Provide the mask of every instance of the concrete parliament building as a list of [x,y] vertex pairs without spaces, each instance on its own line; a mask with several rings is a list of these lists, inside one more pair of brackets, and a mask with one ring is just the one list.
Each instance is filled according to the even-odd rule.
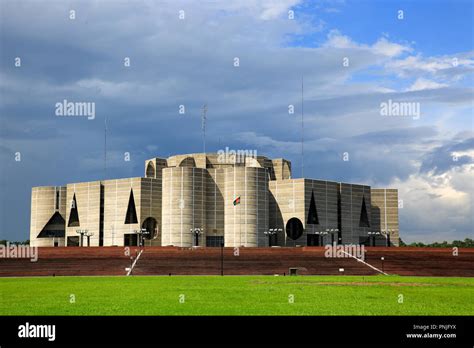
[[32,187],[31,203],[30,246],[129,246],[138,245],[191,247],[196,246],[218,247],[223,243],[226,247],[317,246],[333,243],[344,244],[363,244],[369,246],[399,246],[398,203],[397,189],[373,188],[363,185],[291,177],[291,163],[284,159],[271,159],[261,156],[219,151],[219,153],[197,153],[150,159],[145,162],[145,177],[140,177],[73,183],[62,186]]

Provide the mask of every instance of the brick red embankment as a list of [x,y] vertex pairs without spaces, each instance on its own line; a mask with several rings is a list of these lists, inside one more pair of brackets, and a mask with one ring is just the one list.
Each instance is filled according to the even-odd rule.
[[[300,274],[317,275],[336,275],[342,273],[338,270],[343,267],[345,275],[371,275],[379,273],[362,263],[350,258],[325,258],[323,247],[302,247],[300,248],[239,248],[237,255],[233,248],[224,248],[224,275],[257,275],[288,274],[289,268],[298,268]],[[129,256],[125,255],[123,247],[92,247],[88,248],[68,247],[66,248],[39,248],[39,258],[36,263],[26,259],[0,259],[0,276],[46,276],[101,275],[125,275],[125,268],[130,265]],[[395,248],[367,247],[365,261],[382,270],[381,257],[384,257],[383,266],[384,271],[390,274],[421,276],[474,276],[474,249],[459,249],[459,255],[454,257],[452,249],[424,248]],[[221,248],[146,247],[134,270],[133,275],[216,275],[221,273]],[[137,247],[130,247],[131,254],[135,256]]]

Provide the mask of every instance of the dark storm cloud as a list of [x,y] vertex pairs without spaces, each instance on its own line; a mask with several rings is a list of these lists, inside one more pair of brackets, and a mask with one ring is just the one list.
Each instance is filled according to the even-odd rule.
[[[100,179],[104,177],[104,120],[107,116],[108,178],[143,176],[143,161],[147,158],[202,151],[200,114],[202,105],[208,103],[207,151],[216,151],[225,147],[257,149],[259,154],[292,159],[295,177],[300,175],[300,125],[301,75],[305,82],[305,176],[378,185],[388,185],[395,180],[403,181],[418,172],[419,159],[424,157],[423,168],[440,167],[430,144],[446,141],[435,122],[448,105],[451,110],[468,105],[472,98],[472,89],[450,87],[412,92],[391,90],[374,78],[360,84],[351,81],[351,75],[386,62],[387,58],[366,45],[342,49],[328,45],[317,47],[293,47],[288,41],[289,34],[304,35],[309,24],[285,19],[286,6],[262,7],[261,1],[248,1],[238,3],[142,2],[127,3],[107,1],[43,2],[8,1],[2,3],[0,57],[1,131],[2,191],[0,234],[13,239],[27,239],[31,187]],[[390,98],[437,104],[440,111],[426,124],[419,124],[407,119],[387,119],[380,116],[380,103]],[[96,119],[58,117],[54,115],[54,104],[63,100],[92,102],[96,103]],[[341,56],[351,56],[351,67],[341,67]],[[13,154],[18,151],[22,153],[22,162],[14,162]],[[72,22],[68,17],[70,9],[76,10],[77,19]],[[179,9],[186,9],[186,20],[178,20]],[[21,68],[13,67],[17,55],[23,60]],[[187,108],[184,116],[177,113],[180,104]],[[241,60],[239,68],[232,66],[235,56]],[[131,154],[131,162],[123,161],[125,151]],[[123,64],[125,56],[132,60],[128,69]],[[349,152],[350,161],[342,161],[343,152]],[[290,104],[295,106],[295,115],[287,113]],[[322,29],[318,27],[310,33],[316,37]],[[325,40],[327,31],[319,39]]]
[[474,152],[474,138],[468,138],[470,139],[456,140],[442,146],[437,147],[423,156],[422,164],[420,170],[423,173],[432,171],[436,174],[441,174],[455,167],[460,167],[466,164],[470,164],[474,163],[474,158],[468,154],[464,154],[456,155],[457,151],[461,153],[467,151]]

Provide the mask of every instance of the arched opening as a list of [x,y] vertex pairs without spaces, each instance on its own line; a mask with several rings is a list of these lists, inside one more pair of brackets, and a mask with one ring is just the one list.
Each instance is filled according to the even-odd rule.
[[303,225],[301,221],[299,219],[294,217],[294,218],[289,219],[286,225],[286,233],[289,238],[293,240],[296,240],[302,236],[303,232]]
[[179,167],[196,167],[196,164],[194,158],[190,157],[186,157],[180,162]]
[[146,229],[149,234],[144,235],[144,238],[149,240],[154,239],[157,237],[158,229],[158,224],[156,219],[152,217],[147,217],[142,224],[142,228]]
[[155,169],[153,163],[150,161],[147,166],[146,171],[146,177],[149,178],[155,178]]

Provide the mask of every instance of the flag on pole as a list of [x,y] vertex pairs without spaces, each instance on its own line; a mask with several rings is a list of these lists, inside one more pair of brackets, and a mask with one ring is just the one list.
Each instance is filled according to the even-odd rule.
[[239,204],[240,204],[240,196],[239,196],[235,198],[233,202],[234,207],[235,206]]

